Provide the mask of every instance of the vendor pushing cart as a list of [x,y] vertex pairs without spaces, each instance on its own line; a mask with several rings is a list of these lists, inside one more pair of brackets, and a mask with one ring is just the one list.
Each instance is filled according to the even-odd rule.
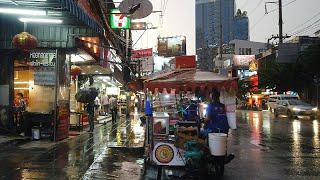
[[[154,165],[158,167],[158,179],[161,178],[162,167],[180,167],[185,170],[185,176],[196,176],[200,177],[204,175],[209,176],[219,177],[223,176],[225,164],[231,161],[234,156],[227,156],[227,136],[229,128],[235,129],[235,94],[237,87],[237,79],[225,77],[209,72],[198,71],[194,69],[190,69],[184,70],[180,69],[150,78],[145,81],[144,85],[147,96],[146,103],[152,106],[153,113],[148,112],[147,125],[147,143],[148,155],[146,159],[146,168],[149,165]],[[214,97],[214,101],[210,101],[210,96]]]

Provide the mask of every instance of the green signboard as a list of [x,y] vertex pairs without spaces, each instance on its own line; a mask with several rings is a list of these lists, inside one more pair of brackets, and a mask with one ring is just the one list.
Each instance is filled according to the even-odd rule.
[[126,14],[121,14],[119,10],[120,9],[112,9],[111,11],[110,20],[111,28],[116,29],[129,29],[130,27],[131,22],[130,18],[125,15]]

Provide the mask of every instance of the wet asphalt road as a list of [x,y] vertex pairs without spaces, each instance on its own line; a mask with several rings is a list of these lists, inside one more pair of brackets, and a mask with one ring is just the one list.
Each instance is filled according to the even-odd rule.
[[224,179],[310,179],[320,179],[320,159],[319,120],[312,120],[308,118],[296,119],[289,119],[285,117],[276,118],[268,111],[257,112],[249,111],[237,111],[238,129],[233,131],[229,139],[229,152],[233,153],[237,156],[231,163],[226,165],[226,167]]
[[[96,129],[94,134],[84,134],[79,137],[70,140],[59,144],[52,149],[25,146],[0,148],[0,179],[126,179],[134,180],[137,179],[155,179],[156,175],[155,171],[148,172],[147,177],[141,177],[141,171],[143,163],[142,156],[142,152],[134,148],[134,149],[123,148],[128,146],[132,147],[139,146],[139,141],[142,131],[137,125],[138,123],[134,120],[130,123],[122,119],[116,124],[112,125],[109,123]],[[266,111],[261,112],[247,111],[237,111],[238,129],[231,132],[228,141],[228,151],[237,155],[231,163],[226,165],[224,180],[225,179],[320,179],[320,158],[319,121],[307,119],[294,119],[280,118],[274,119],[273,115]]]

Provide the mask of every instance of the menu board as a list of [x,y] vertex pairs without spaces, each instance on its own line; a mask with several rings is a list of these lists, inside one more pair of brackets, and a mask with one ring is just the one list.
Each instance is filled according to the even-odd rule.
[[43,85],[54,86],[55,84],[55,72],[51,70],[52,71],[48,70],[36,70],[38,71],[34,71],[34,84],[37,85]]
[[37,85],[45,85],[54,86],[55,84],[56,73],[55,70],[57,55],[57,54],[56,50],[34,50],[30,52],[29,60],[31,61],[28,63],[34,70],[34,84]]

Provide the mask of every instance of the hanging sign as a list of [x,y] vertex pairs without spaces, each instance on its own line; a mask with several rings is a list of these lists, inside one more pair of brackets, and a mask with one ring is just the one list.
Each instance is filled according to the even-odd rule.
[[119,10],[120,9],[112,9],[111,11],[110,20],[111,28],[116,29],[129,29],[131,24],[131,22],[130,18],[125,15],[126,14],[121,14]]

